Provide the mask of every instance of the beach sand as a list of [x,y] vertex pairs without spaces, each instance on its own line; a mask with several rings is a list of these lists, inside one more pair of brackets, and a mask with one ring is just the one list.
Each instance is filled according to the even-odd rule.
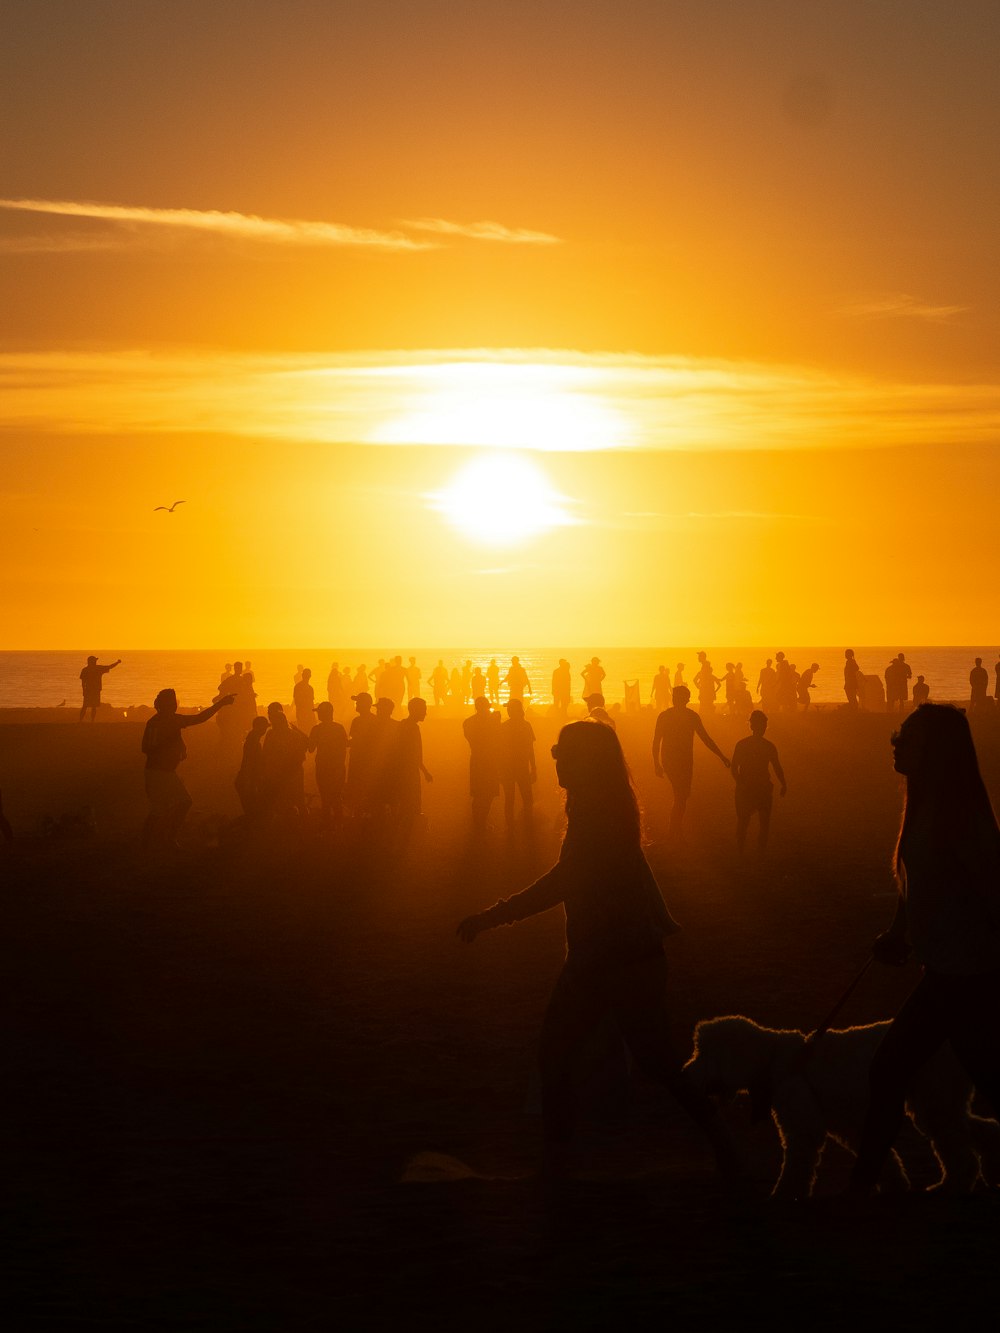
[[[561,808],[548,751],[555,724],[535,718],[540,769],[534,837],[505,838],[499,801],[487,845],[468,842],[467,754],[457,718],[430,718],[424,727],[426,824],[405,856],[315,835],[264,847],[229,830],[238,809],[214,723],[187,733],[189,756],[182,773],[196,803],[176,862],[150,866],[138,854],[142,819],[141,722],[0,725],[0,785],[17,843],[0,851],[8,980],[5,1203],[11,1226],[7,1304],[31,1311],[22,1328],[259,1329],[384,1328],[433,1322],[440,1328],[593,1329],[663,1319],[680,1328],[836,1326],[851,1318],[892,1320],[915,1328],[959,1320],[993,1298],[1000,1206],[994,1197],[877,1199],[859,1218],[845,1219],[832,1203],[850,1165],[846,1153],[829,1148],[814,1202],[792,1208],[727,1202],[697,1136],[661,1093],[636,1079],[624,1122],[589,1126],[568,1215],[555,1228],[540,1208],[531,1179],[539,1140],[534,1057],[541,1016],[564,951],[560,911],[460,946],[456,921],[529,883],[557,856]],[[647,814],[650,859],[683,933],[667,943],[676,1041],[687,1051],[696,1020],[735,1011],[775,1026],[814,1028],[853,977],[894,909],[889,863],[902,797],[887,745],[893,718],[824,710],[771,721],[790,789],[775,805],[771,853],[764,864],[734,858],[731,778],[714,757],[698,751],[686,848],[677,854],[663,844],[669,797],[650,769],[651,712],[618,722]],[[839,1026],[889,1017],[917,979],[914,966],[870,971],[837,1020]],[[780,1157],[775,1132],[737,1107],[730,1115],[759,1180],[772,1182]],[[972,719],[987,787],[1000,796],[1000,716]],[[92,807],[96,834],[43,839],[41,820]],[[728,754],[744,726],[717,716],[708,729]],[[452,1171],[451,1158],[470,1168],[465,1177],[428,1183],[403,1178]]]

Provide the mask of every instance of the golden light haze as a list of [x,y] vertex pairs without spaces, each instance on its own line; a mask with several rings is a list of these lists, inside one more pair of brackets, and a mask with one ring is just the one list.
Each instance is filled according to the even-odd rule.
[[[906,13],[865,3],[518,3],[178,3],[99,7],[43,0],[0,5],[4,183],[0,203],[0,291],[8,317],[0,355],[1,539],[4,646],[441,643],[469,640],[559,643],[980,641],[994,633],[990,540],[997,488],[1000,181],[995,170],[1000,9],[978,0],[953,8],[916,0]],[[469,467],[492,469],[493,509],[459,480]],[[513,456],[527,468],[519,488],[495,461]],[[187,504],[170,516],[152,510],[183,496]]]

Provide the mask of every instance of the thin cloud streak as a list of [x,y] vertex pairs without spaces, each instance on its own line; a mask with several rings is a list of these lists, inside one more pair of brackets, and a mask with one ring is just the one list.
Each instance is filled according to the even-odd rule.
[[401,234],[328,222],[269,218],[237,212],[180,208],[156,208],[87,202],[28,199],[0,199],[0,209],[72,218],[83,218],[125,227],[164,228],[284,246],[315,247],[363,247],[405,251],[417,251],[435,248],[432,242],[418,240]]
[[267,356],[127,351],[0,354],[0,429],[55,433],[202,432],[327,444],[504,448],[557,452],[853,449],[890,446],[995,443],[1000,436],[1000,384],[901,384],[828,376],[802,369],[730,362],[528,349],[504,351],[465,349],[454,351]]
[[548,233],[521,228],[512,228],[494,221],[483,221],[471,223],[460,223],[439,218],[400,219],[399,225],[410,230],[481,241],[520,245],[557,245],[563,243],[562,238]]
[[934,305],[908,294],[899,293],[839,307],[836,313],[845,317],[865,320],[914,319],[931,323],[947,323],[956,316],[967,312],[970,307],[963,305]]

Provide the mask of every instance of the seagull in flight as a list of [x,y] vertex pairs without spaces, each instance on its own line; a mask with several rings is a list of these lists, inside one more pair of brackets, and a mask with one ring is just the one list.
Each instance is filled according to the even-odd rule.
[[170,507],[162,505],[155,507],[153,513],[162,510],[169,513],[173,513],[178,505],[185,503],[185,500],[177,500]]

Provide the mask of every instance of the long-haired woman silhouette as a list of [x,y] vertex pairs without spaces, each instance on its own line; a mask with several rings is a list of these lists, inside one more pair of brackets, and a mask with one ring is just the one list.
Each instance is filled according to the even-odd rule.
[[672,1042],[666,1002],[664,938],[679,929],[667,909],[642,850],[640,812],[628,767],[613,728],[589,719],[564,726],[552,751],[559,783],[566,791],[567,830],[557,865],[522,892],[460,922],[457,934],[470,944],[483,930],[520,921],[562,903],[566,914],[567,956],[544,1017],[540,1047],[544,1144],[543,1173],[556,1178],[564,1174],[576,1116],[573,1071],[582,1044],[606,1016],[614,1019],[636,1063],[646,1076],[666,1086],[705,1132],[723,1172],[734,1177],[741,1169],[732,1142],[714,1107],[690,1082]]
[[852,1179],[852,1191],[863,1194],[873,1188],[903,1120],[906,1093],[912,1075],[947,1039],[996,1117],[1000,1118],[1000,832],[981,776],[969,724],[962,710],[947,705],[925,704],[915,710],[892,737],[895,769],[906,778],[905,804],[895,854],[899,900],[893,924],[875,941],[873,952],[881,962],[903,964],[911,945],[924,974],[892,1023],[876,1053],[870,1073],[870,1101]]

